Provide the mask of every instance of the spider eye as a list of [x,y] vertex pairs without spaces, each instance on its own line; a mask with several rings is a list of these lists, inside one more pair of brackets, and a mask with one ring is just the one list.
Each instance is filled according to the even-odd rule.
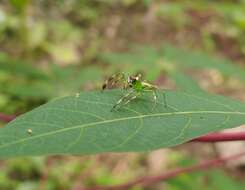
[[137,77],[133,77],[132,76],[128,77],[128,82],[129,84],[133,84],[137,81]]

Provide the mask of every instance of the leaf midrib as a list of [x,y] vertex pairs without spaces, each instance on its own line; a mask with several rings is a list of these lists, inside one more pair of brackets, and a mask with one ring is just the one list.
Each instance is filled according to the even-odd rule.
[[62,133],[66,131],[73,130],[79,128],[83,128],[91,126],[94,126],[107,123],[111,123],[121,121],[133,119],[140,119],[148,117],[166,116],[171,115],[180,115],[199,114],[224,114],[241,115],[245,115],[245,112],[238,112],[216,111],[208,111],[202,110],[204,111],[186,111],[178,112],[164,113],[160,113],[144,115],[140,115],[129,117],[120,118],[108,120],[106,120],[95,122],[85,124],[81,125],[77,125],[72,127],[59,129],[57,130],[46,133],[42,133],[42,134],[24,138],[20,140],[5,144],[0,146],[0,149],[6,147],[23,142],[30,140],[36,139],[42,137],[51,135],[59,133]]

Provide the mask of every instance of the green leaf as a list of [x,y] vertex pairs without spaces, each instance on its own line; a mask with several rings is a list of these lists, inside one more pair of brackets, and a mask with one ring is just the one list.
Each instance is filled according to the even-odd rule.
[[54,87],[49,84],[49,83],[41,81],[29,82],[30,83],[26,82],[19,81],[14,83],[16,84],[13,86],[8,85],[4,85],[0,86],[0,90],[5,93],[9,94],[13,96],[29,98],[45,98],[45,99],[49,98],[54,97],[54,95],[57,91],[54,90]]
[[10,0],[10,2],[12,5],[13,6],[18,10],[20,11],[24,9],[25,9],[29,2],[29,0]]
[[16,76],[21,76],[34,79],[38,79],[47,80],[48,78],[48,76],[42,71],[38,68],[34,66],[29,63],[27,63],[24,61],[19,60],[10,58],[8,55],[0,52],[0,70],[8,72]]
[[131,48],[132,48],[130,52],[126,52],[120,53],[112,52],[102,53],[100,56],[101,59],[113,64],[128,64],[126,63],[132,64],[139,65],[137,66],[147,65],[155,63],[159,58],[159,54],[157,50],[157,49],[154,48],[149,46],[143,46],[132,45]]
[[213,189],[231,190],[240,190],[244,189],[244,182],[242,182],[242,183],[237,180],[234,179],[230,176],[226,175],[223,171],[217,170],[212,170],[212,172],[210,172],[210,180],[211,184],[209,184],[213,186]]
[[158,51],[154,48],[149,46],[145,46],[131,45],[131,51],[129,52],[125,52],[121,53],[111,52],[103,53],[99,56],[102,60],[111,64],[110,67],[115,67],[114,71],[115,73],[118,69],[119,66],[121,71],[122,70],[128,73],[133,74],[134,74],[140,71],[147,71],[147,75],[145,79],[151,81],[156,79],[162,71],[163,69],[162,65],[157,63],[161,58]]
[[180,92],[167,91],[166,94],[168,107],[164,106],[163,95],[165,91],[158,91],[157,105],[154,108],[154,102],[151,93],[143,95],[117,111],[111,111],[112,107],[125,92],[118,90],[113,90],[104,92],[84,92],[79,95],[70,96],[54,100],[34,110],[19,117],[0,130],[0,157],[10,157],[27,155],[68,154],[82,155],[108,152],[146,151],[166,147],[171,147],[180,144],[207,133],[238,126],[245,123],[245,104],[241,102],[218,96],[203,94],[196,95]]
[[205,93],[205,91],[200,88],[199,84],[190,77],[186,75],[181,73],[181,72],[174,71],[174,72],[169,73],[170,77],[175,83],[178,89],[189,92],[198,93],[196,92]]
[[202,68],[215,69],[222,73],[224,75],[228,76],[235,77],[243,81],[245,81],[245,71],[244,67],[239,66],[226,59],[217,58],[213,58],[203,53],[195,51],[189,51],[176,48],[170,45],[166,45],[162,47],[162,52],[165,58],[166,59],[172,62],[172,61],[180,67],[185,68],[198,68],[196,69]]

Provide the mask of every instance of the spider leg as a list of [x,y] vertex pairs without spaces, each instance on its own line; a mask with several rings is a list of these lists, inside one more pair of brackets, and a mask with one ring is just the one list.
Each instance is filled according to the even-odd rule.
[[[155,103],[154,107],[155,107],[157,102],[156,99],[157,101],[156,89],[154,90],[152,90],[154,101]],[[164,91],[163,96],[164,107],[167,108],[167,104],[166,95]]]
[[151,88],[153,89],[147,88],[146,89],[142,91],[147,92],[152,92],[154,103],[153,109],[152,110],[156,107],[157,101],[156,89],[154,88],[155,89]]
[[116,103],[112,108],[112,112],[114,110],[123,102],[134,92],[132,91],[129,92],[119,99]]
[[165,108],[169,107],[167,106],[166,93],[164,91],[163,95],[163,99]]
[[113,106],[111,111],[118,109],[122,106],[126,105],[127,104],[133,100],[133,99],[137,98],[139,94],[138,93],[134,94],[136,92],[133,90],[131,91],[125,95],[120,99],[119,99],[117,103]]
[[154,101],[154,107],[153,108],[155,109],[157,103],[157,99],[156,90],[152,90]]
[[[158,88],[156,87],[158,86],[151,85],[145,82],[143,83],[145,86],[144,92],[145,91],[152,91],[154,100],[155,105],[154,103],[154,107],[156,107],[157,99],[157,93],[156,92]],[[165,108],[167,108],[167,104],[166,95],[164,91],[163,95],[163,99]]]
[[122,104],[122,105],[126,105],[127,104],[136,98],[141,94],[137,93],[135,95],[128,98],[127,101]]

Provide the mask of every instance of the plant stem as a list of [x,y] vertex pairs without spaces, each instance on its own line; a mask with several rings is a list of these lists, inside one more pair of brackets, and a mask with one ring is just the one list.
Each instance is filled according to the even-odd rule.
[[212,167],[216,167],[227,162],[228,161],[232,160],[245,156],[245,152],[240,153],[230,156],[221,158],[217,158],[212,160],[205,161],[200,163],[199,164],[188,167],[174,169],[165,173],[159,175],[153,176],[147,176],[139,178],[127,183],[119,185],[109,186],[100,186],[86,189],[89,190],[121,190],[128,189],[132,187],[137,185],[141,185],[142,187],[146,187],[152,184],[154,184],[158,182],[170,179],[184,173],[188,173],[196,171],[200,171],[208,169]]
[[13,120],[13,118],[14,120],[16,116],[14,115],[8,115],[1,113],[0,114],[0,121],[7,122],[9,122]]
[[245,139],[245,132],[241,131],[239,132],[227,132],[217,133],[213,133],[199,137],[190,141],[191,142],[216,142],[233,141],[244,141]]

